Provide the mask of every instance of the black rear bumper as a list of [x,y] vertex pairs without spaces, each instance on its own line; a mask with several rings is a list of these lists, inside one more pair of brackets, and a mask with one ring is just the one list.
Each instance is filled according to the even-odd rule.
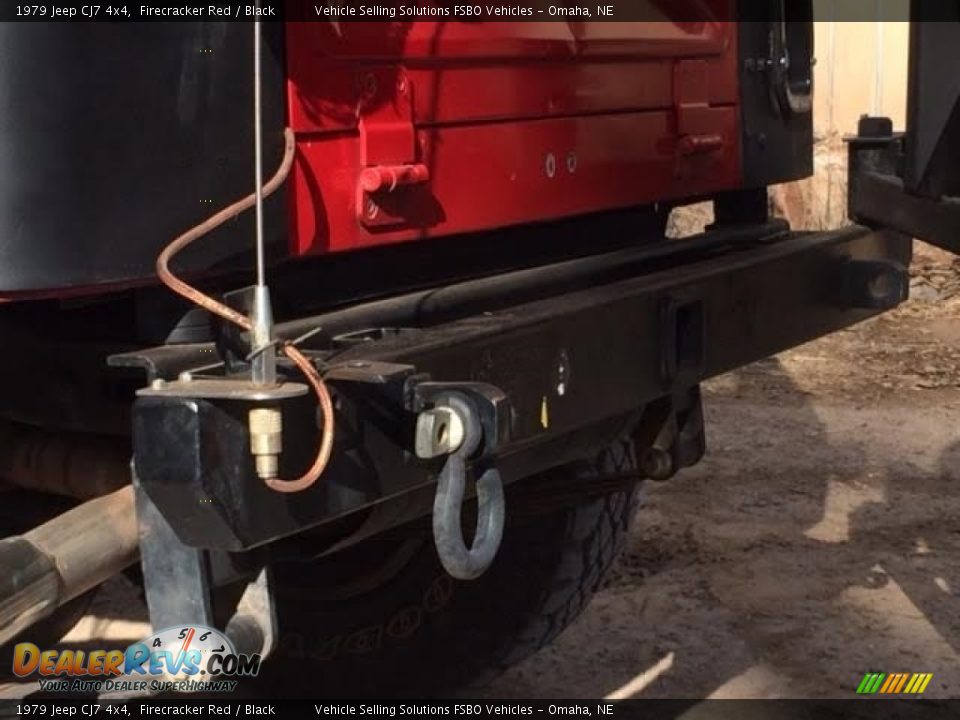
[[[873,316],[906,299],[911,242],[906,236],[855,226],[833,232],[800,234],[771,224],[710,232],[699,237],[585,259],[414,294],[280,326],[278,332],[289,337],[316,325],[325,329],[311,348],[338,400],[338,436],[333,460],[319,483],[304,492],[286,496],[267,489],[255,475],[247,441],[243,408],[223,402],[176,398],[139,398],[134,409],[134,459],[142,487],[186,545],[223,550],[244,550],[319,525],[335,528],[334,538],[361,537],[429,513],[440,461],[419,461],[411,452],[414,417],[437,383],[455,383],[485,397],[487,445],[507,483],[597,451],[637,420],[645,406],[714,376]],[[172,378],[185,370],[209,364],[211,346],[169,346],[113,358],[114,365],[143,365],[151,378]],[[315,448],[314,407],[302,398],[286,407],[283,476],[293,476],[309,463]]]

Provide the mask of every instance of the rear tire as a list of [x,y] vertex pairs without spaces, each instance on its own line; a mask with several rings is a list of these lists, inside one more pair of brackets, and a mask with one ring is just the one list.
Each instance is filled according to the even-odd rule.
[[[578,616],[600,584],[622,546],[638,493],[633,487],[586,500],[536,517],[519,527],[508,524],[498,556],[486,574],[474,581],[458,582],[443,572],[430,538],[403,541],[376,539],[327,560],[275,566],[277,612],[280,626],[279,645],[261,670],[261,677],[279,696],[326,695],[365,697],[438,696],[489,680],[550,642]],[[559,473],[602,475],[631,473],[637,468],[631,443],[618,441],[594,460],[549,471],[540,479],[556,480]],[[353,583],[361,592],[337,591],[337,580],[378,563],[383,574],[374,582]]]

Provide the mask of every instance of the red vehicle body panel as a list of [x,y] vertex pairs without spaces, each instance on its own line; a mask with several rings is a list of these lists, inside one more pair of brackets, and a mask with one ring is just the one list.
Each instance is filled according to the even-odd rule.
[[[749,86],[739,87],[738,29],[730,0],[643,0],[651,22],[475,21],[341,22],[321,21],[270,25],[265,82],[263,117],[272,145],[265,147],[268,168],[278,162],[280,127],[290,124],[297,136],[296,162],[284,190],[290,211],[275,203],[267,207],[271,258],[278,262],[363,248],[548,221],[600,211],[710,195],[743,185],[740,106]],[[0,183],[0,233],[4,238],[0,278],[0,301],[99,294],[154,284],[154,258],[172,238],[251,189],[253,136],[249,28],[244,24],[198,22],[187,26],[143,23],[118,43],[107,25],[80,31],[53,24],[6,30],[4,48],[11,59],[0,70],[8,101],[0,111],[0,152],[7,160]],[[247,267],[252,227],[247,221],[230,224],[183,258],[183,270],[197,275],[224,273]]]
[[[605,22],[434,22],[290,23],[286,35],[289,122],[297,134],[298,150],[291,188],[291,253],[298,257],[561,218],[573,215],[718,192],[740,185],[736,24],[719,21],[623,23]],[[369,193],[360,188],[359,177],[366,168],[394,169],[413,166],[425,180]],[[715,2],[713,17],[730,17],[723,2]]]

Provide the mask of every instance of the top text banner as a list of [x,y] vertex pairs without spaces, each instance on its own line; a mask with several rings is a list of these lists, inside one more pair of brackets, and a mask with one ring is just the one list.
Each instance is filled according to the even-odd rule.
[[[771,21],[783,19],[783,0],[603,0],[596,2],[561,0],[552,3],[539,1],[469,4],[457,4],[443,0],[380,0],[376,2],[357,0],[331,0],[311,2],[300,0],[262,0],[258,3],[192,2],[153,3],[105,2],[98,4],[76,0],[60,0],[30,4],[5,1],[0,4],[0,22],[28,21],[33,22],[62,21],[83,22],[192,21],[252,21],[347,22],[382,21],[407,22],[420,20],[462,22],[587,22],[638,22]],[[813,8],[815,16],[828,6],[829,19],[835,21],[902,21],[908,19],[909,2],[849,0],[785,0],[789,4],[806,5]],[[957,16],[943,0],[915,0],[914,12],[929,20],[950,20]]]

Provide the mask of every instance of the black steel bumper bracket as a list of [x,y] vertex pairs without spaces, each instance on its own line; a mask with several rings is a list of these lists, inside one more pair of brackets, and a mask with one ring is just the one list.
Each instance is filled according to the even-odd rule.
[[[905,299],[912,242],[906,236],[854,226],[835,232],[754,237],[739,227],[736,243],[694,241],[695,255],[676,242],[682,261],[667,263],[660,248],[656,263],[633,259],[630,273],[609,281],[609,268],[592,285],[503,308],[490,296],[486,311],[435,325],[376,335],[380,339],[333,348],[320,339],[312,349],[336,395],[338,418],[336,449],[325,475],[313,488],[295,495],[274,494],[257,479],[248,447],[243,413],[228,402],[170,398],[140,398],[134,409],[135,460],[142,487],[181,540],[189,546],[232,551],[245,550],[312,528],[331,530],[325,542],[341,544],[430,513],[444,459],[419,460],[411,451],[416,412],[446,389],[466,389],[482,408],[487,454],[493,454],[505,484],[556,465],[596,453],[636,420],[645,405],[709,378],[875,315]],[[316,412],[309,397],[285,401],[283,476],[294,476],[312,459],[316,440]],[[180,364],[170,346],[116,359],[171,374],[188,369],[199,353],[196,347],[185,348]],[[315,319],[316,324],[336,325],[336,315]],[[298,329],[315,320],[297,321]]]

